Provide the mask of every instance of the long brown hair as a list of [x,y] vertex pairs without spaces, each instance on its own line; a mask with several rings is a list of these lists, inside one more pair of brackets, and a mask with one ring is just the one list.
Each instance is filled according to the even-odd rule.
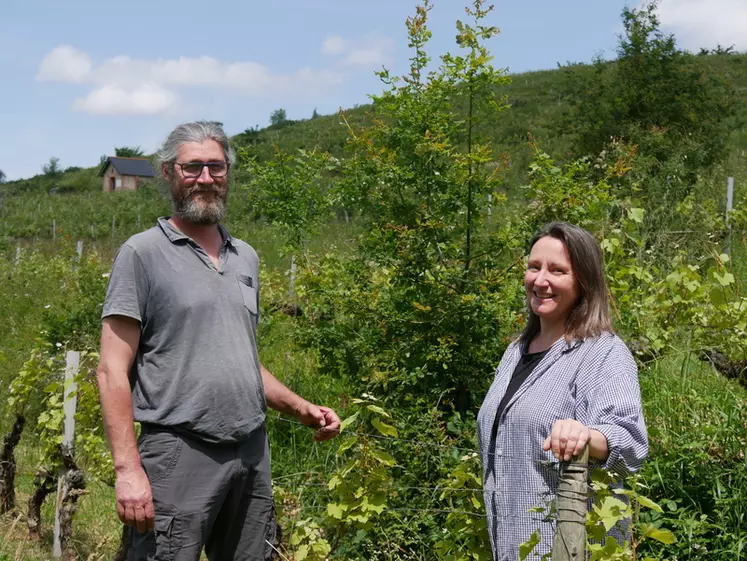
[[[609,309],[608,294],[604,271],[601,248],[591,233],[577,226],[563,222],[551,222],[540,230],[531,240],[529,246],[530,251],[537,241],[548,236],[561,241],[568,252],[572,270],[579,288],[579,297],[566,321],[565,336],[566,340],[593,338],[603,333],[612,331]],[[528,304],[528,321],[520,337],[520,342],[527,346],[540,331],[540,320]]]

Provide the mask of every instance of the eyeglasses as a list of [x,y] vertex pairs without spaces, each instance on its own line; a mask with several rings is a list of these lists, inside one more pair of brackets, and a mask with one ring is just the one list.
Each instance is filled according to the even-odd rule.
[[201,162],[186,162],[182,163],[176,162],[173,165],[181,167],[182,175],[187,178],[196,178],[201,176],[204,168],[206,166],[211,177],[218,178],[226,176],[229,169],[229,163],[222,161],[205,163]]

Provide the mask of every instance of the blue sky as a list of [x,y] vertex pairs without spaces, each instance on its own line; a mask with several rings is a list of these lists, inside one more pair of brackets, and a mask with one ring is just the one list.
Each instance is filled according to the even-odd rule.
[[[215,3],[158,0],[115,3],[86,0],[3,0],[0,30],[0,169],[11,179],[36,175],[51,156],[58,157],[62,166],[95,166],[102,154],[112,154],[115,146],[139,146],[151,153],[174,125],[191,119],[221,120],[230,135],[255,125],[266,126],[272,110],[283,107],[291,119],[308,118],[315,108],[323,115],[367,101],[367,95],[381,90],[374,71],[384,65],[399,74],[405,71],[408,55],[404,19],[414,11],[415,0],[225,0]],[[613,57],[624,0],[498,0],[488,22],[501,28],[501,34],[491,44],[496,66],[508,68],[511,73],[550,68],[567,61],[588,62],[597,54]],[[747,49],[747,0],[662,0],[659,11],[665,28],[675,33],[684,48],[735,44],[739,50]],[[454,50],[455,20],[464,17],[464,0],[435,0],[430,16],[433,56]]]

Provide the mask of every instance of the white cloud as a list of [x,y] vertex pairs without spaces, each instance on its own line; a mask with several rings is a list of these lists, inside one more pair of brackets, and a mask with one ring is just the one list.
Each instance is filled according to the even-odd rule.
[[170,91],[156,85],[144,85],[131,90],[127,90],[117,86],[107,85],[91,91],[85,98],[79,98],[74,101],[73,106],[76,110],[101,115],[120,115],[124,114],[135,115],[152,115],[166,112],[175,109],[178,99],[176,95]]
[[323,54],[328,55],[337,55],[341,54],[345,51],[346,47],[346,43],[344,39],[338,35],[328,37],[323,41],[321,50]]
[[331,36],[325,39],[322,45],[322,53],[330,55],[340,55],[340,65],[347,67],[357,67],[363,69],[376,68],[391,63],[390,54],[394,47],[394,42],[391,38],[377,35],[371,35],[357,41],[347,41],[338,36]]
[[167,112],[177,103],[178,97],[173,90],[177,88],[193,87],[228,90],[238,94],[253,97],[303,96],[324,91],[343,82],[345,76],[341,72],[331,69],[316,70],[307,66],[289,74],[275,74],[267,67],[254,61],[225,62],[208,56],[171,59],[137,59],[127,56],[119,56],[106,59],[97,66],[93,66],[87,54],[68,46],[60,46],[51,51],[42,61],[37,76],[38,80],[74,83],[87,83],[97,86],[87,96],[75,100],[74,109],[99,114],[153,114]]
[[347,66],[374,67],[379,67],[392,61],[390,58],[383,50],[373,47],[357,49],[352,51],[344,58],[343,63]]
[[36,78],[39,81],[60,81],[77,83],[84,81],[91,74],[92,64],[90,58],[87,54],[68,45],[60,45],[45,56],[40,65]]
[[737,50],[747,50],[747,4],[744,0],[661,0],[658,11],[662,25],[674,33],[680,46],[695,52],[701,47],[714,48],[719,44],[724,47],[734,45]]

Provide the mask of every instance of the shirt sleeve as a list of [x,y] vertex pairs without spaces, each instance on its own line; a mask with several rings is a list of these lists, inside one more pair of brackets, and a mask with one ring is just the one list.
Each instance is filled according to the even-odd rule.
[[622,341],[615,337],[612,342],[612,347],[600,361],[592,361],[584,383],[577,388],[577,419],[592,429],[601,432],[607,439],[609,455],[601,467],[619,474],[627,474],[639,470],[648,454],[648,438],[642,408],[641,398],[636,364],[632,356]]
[[141,261],[133,248],[126,244],[121,247],[116,256],[111,272],[102,314],[102,319],[111,316],[124,316],[138,320],[142,324],[146,316],[146,307],[149,290],[148,279]]

